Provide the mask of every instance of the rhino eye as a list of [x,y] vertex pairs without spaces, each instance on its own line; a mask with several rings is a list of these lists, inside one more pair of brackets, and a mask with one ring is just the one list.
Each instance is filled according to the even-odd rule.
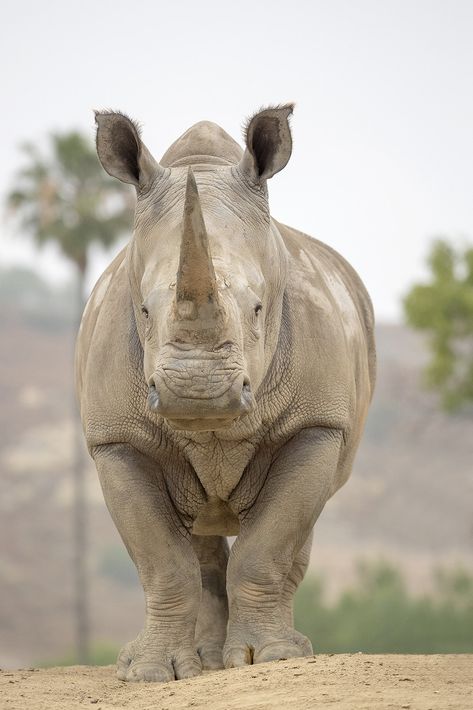
[[143,304],[141,307],[141,311],[145,317],[146,318],[148,318],[149,314],[148,310]]
[[263,307],[261,303],[259,303],[255,306],[254,311],[256,316],[258,316],[260,312],[261,312]]

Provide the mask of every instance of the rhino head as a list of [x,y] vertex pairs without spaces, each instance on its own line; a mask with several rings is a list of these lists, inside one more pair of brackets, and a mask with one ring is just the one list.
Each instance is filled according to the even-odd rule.
[[[189,145],[189,157],[169,163],[165,156],[159,164],[142,141],[137,126],[121,113],[97,113],[97,151],[103,167],[110,175],[135,186],[137,193],[134,233],[128,248],[127,265],[136,324],[144,352],[143,369],[149,390],[148,405],[175,429],[211,431],[230,426],[237,419],[253,410],[258,390],[269,368],[276,349],[280,329],[286,269],[286,253],[282,239],[269,214],[266,181],[285,166],[291,154],[292,142],[288,119],[293,107],[286,105],[261,111],[249,121],[245,132],[246,146],[244,153],[217,125],[206,122],[197,124],[173,145]],[[228,161],[224,148],[230,145],[232,157]]]

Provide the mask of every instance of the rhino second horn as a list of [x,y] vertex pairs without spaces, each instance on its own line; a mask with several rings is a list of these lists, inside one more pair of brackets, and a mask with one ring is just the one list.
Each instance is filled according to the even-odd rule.
[[218,296],[217,283],[209,245],[208,237],[203,217],[196,181],[191,167],[189,167],[187,177],[179,265],[176,282],[176,303],[190,302],[197,306],[213,303],[217,306]]

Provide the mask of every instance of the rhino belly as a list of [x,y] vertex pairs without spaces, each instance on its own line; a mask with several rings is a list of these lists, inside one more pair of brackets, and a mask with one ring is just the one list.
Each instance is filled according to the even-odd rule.
[[193,523],[192,533],[198,535],[209,535],[232,536],[238,535],[240,528],[239,520],[226,501],[215,496],[209,497],[199,510],[198,514]]

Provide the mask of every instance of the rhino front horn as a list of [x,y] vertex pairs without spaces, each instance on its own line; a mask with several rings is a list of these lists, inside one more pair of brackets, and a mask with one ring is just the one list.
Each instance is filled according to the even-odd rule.
[[191,304],[196,308],[205,304],[212,304],[217,305],[218,297],[217,283],[211,256],[208,237],[203,217],[196,181],[191,167],[189,167],[187,177],[179,265],[176,282],[176,304],[179,311],[188,312]]

